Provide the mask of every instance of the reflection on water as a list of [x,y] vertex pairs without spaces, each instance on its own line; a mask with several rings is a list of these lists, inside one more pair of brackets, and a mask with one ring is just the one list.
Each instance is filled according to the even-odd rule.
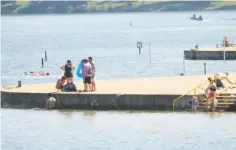
[[236,136],[235,132],[236,120],[236,113],[202,113],[180,112],[176,113],[170,112],[148,111],[116,111],[64,110],[37,110],[31,109],[27,110],[19,109],[1,109],[2,131],[2,149],[63,149],[102,149],[113,149],[117,150],[124,149],[160,149],[187,150],[191,149],[212,150],[220,149],[235,150],[236,146]]
[[60,113],[64,115],[69,117],[73,115],[73,113],[83,112],[81,113],[85,116],[95,116],[96,115],[96,111],[92,110],[86,110],[82,111],[78,110],[58,110]]

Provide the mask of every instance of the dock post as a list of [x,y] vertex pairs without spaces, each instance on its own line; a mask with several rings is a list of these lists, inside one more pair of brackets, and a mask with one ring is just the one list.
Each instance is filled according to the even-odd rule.
[[206,62],[204,62],[204,73],[206,76]]
[[225,42],[226,38],[224,36],[223,38],[223,53],[224,57],[223,55],[224,59],[223,57],[224,61],[225,63],[225,48],[226,40]]
[[183,75],[185,75],[185,52],[183,52]]
[[44,61],[43,57],[41,62],[42,68],[44,68]]
[[139,54],[141,54],[142,42],[137,42],[137,47],[139,50]]
[[47,61],[47,51],[45,51],[45,61]]
[[151,65],[151,42],[149,42],[149,62]]
[[22,85],[22,83],[20,79],[18,82],[18,87],[21,87]]

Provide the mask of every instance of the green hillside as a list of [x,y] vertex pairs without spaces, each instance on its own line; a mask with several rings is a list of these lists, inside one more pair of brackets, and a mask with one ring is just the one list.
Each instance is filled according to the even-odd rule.
[[213,10],[236,10],[236,1],[216,1],[218,2],[210,1],[148,1],[144,0],[140,1],[24,1],[21,0],[17,1],[1,1],[1,14],[4,15],[9,14],[7,15],[14,14],[61,14],[80,13],[84,13],[107,12],[142,12],[163,11],[189,11],[204,10],[208,11]]

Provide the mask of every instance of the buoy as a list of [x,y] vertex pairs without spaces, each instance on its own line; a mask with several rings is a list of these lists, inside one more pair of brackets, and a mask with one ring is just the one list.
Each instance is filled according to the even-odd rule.
[[84,64],[82,63],[80,63],[77,68],[77,75],[79,78],[83,78],[83,71],[82,71]]

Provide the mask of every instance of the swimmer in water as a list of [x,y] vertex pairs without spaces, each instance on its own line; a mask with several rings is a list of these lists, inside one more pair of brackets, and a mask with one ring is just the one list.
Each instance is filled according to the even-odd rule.
[[198,100],[196,96],[193,96],[191,103],[192,111],[193,112],[195,113],[197,110],[198,104]]

